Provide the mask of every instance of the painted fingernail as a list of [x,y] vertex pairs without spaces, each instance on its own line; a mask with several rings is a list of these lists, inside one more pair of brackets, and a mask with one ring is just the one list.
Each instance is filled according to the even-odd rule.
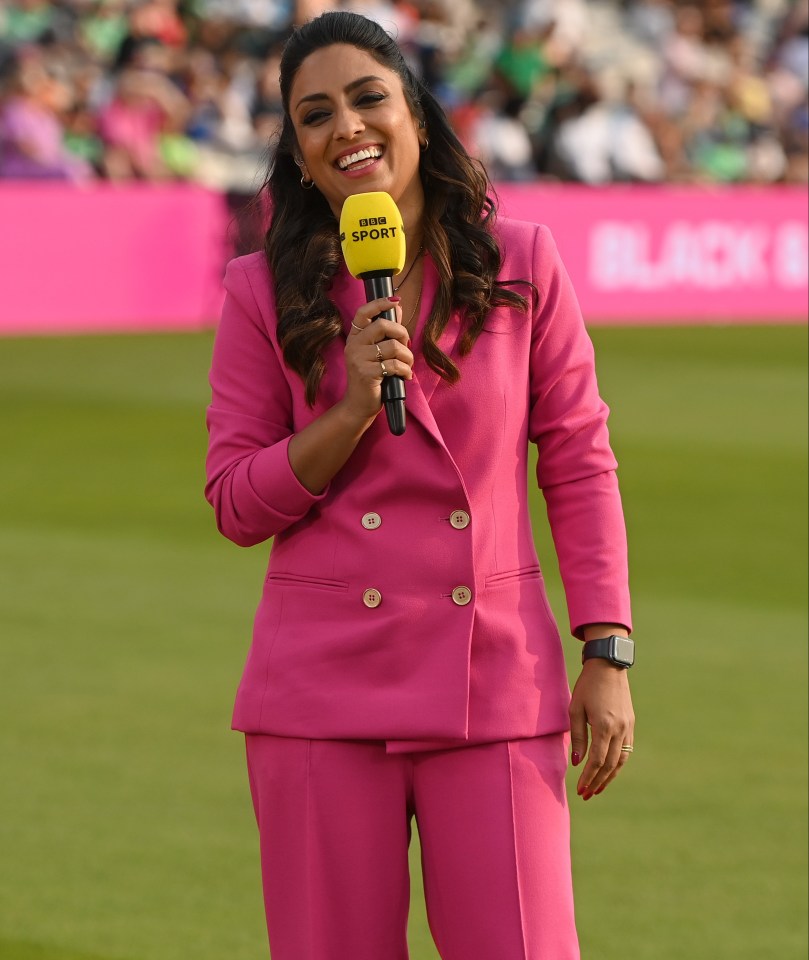
[[401,302],[401,298],[396,296],[392,296],[388,297],[389,301],[392,302],[396,303]]
[[581,761],[581,757],[579,753],[574,751],[571,756],[571,760],[573,765],[578,765]]

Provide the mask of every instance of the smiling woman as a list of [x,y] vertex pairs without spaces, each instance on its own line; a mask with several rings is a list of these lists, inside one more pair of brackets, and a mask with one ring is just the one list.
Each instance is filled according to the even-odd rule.
[[[395,42],[374,22],[352,13],[328,13],[294,32],[280,62],[284,120],[264,189],[272,207],[264,251],[231,262],[212,364],[207,494],[223,534],[245,547],[273,538],[273,547],[232,721],[246,736],[250,785],[259,828],[269,938],[273,960],[402,960],[407,956],[408,844],[411,818],[418,818],[430,929],[443,960],[577,960],[565,780],[570,729],[574,765],[585,760],[577,791],[587,801],[607,788],[632,752],[634,719],[626,671],[632,660],[625,532],[604,404],[598,395],[592,350],[571,285],[547,227],[497,218],[488,178],[456,138],[439,103],[411,72]],[[388,193],[400,211],[409,248],[395,296],[366,302],[362,283],[351,276],[341,257],[338,219],[349,196]],[[566,589],[572,634],[584,642],[582,671],[571,698],[559,635],[549,607],[533,540],[526,485],[529,442],[539,445],[538,485],[543,488]],[[383,378],[392,373],[407,381],[408,430],[395,437],[379,418]]]

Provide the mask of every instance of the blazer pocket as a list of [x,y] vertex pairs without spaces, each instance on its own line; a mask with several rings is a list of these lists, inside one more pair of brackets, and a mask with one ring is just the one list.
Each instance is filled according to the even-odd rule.
[[532,565],[514,570],[496,573],[486,578],[485,583],[486,589],[521,581],[534,580],[542,580],[541,571],[539,565]]
[[340,592],[347,591],[349,586],[348,582],[310,576],[302,574],[285,572],[272,572],[267,575],[265,584],[276,584],[281,586],[321,589]]

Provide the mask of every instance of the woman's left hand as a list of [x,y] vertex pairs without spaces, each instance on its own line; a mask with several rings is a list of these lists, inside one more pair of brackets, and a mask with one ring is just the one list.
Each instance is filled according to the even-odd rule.
[[[629,757],[631,752],[622,751],[622,746],[633,744],[635,718],[633,710],[627,670],[602,659],[593,658],[586,661],[573,690],[570,707],[572,763],[577,766],[587,755],[587,761],[577,784],[577,792],[585,801],[602,792],[615,777]],[[591,733],[588,756],[588,725]]]

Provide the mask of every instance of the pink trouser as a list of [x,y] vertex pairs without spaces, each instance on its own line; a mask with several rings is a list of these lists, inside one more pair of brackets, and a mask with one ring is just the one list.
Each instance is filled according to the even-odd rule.
[[272,960],[407,960],[406,926],[409,902],[408,848],[411,817],[415,815],[421,842],[426,906],[431,931],[442,960],[579,960],[570,871],[569,822],[564,783],[567,737],[560,735],[421,753],[386,753],[384,743],[295,739],[261,735],[246,736],[251,791],[259,827],[263,883]]

